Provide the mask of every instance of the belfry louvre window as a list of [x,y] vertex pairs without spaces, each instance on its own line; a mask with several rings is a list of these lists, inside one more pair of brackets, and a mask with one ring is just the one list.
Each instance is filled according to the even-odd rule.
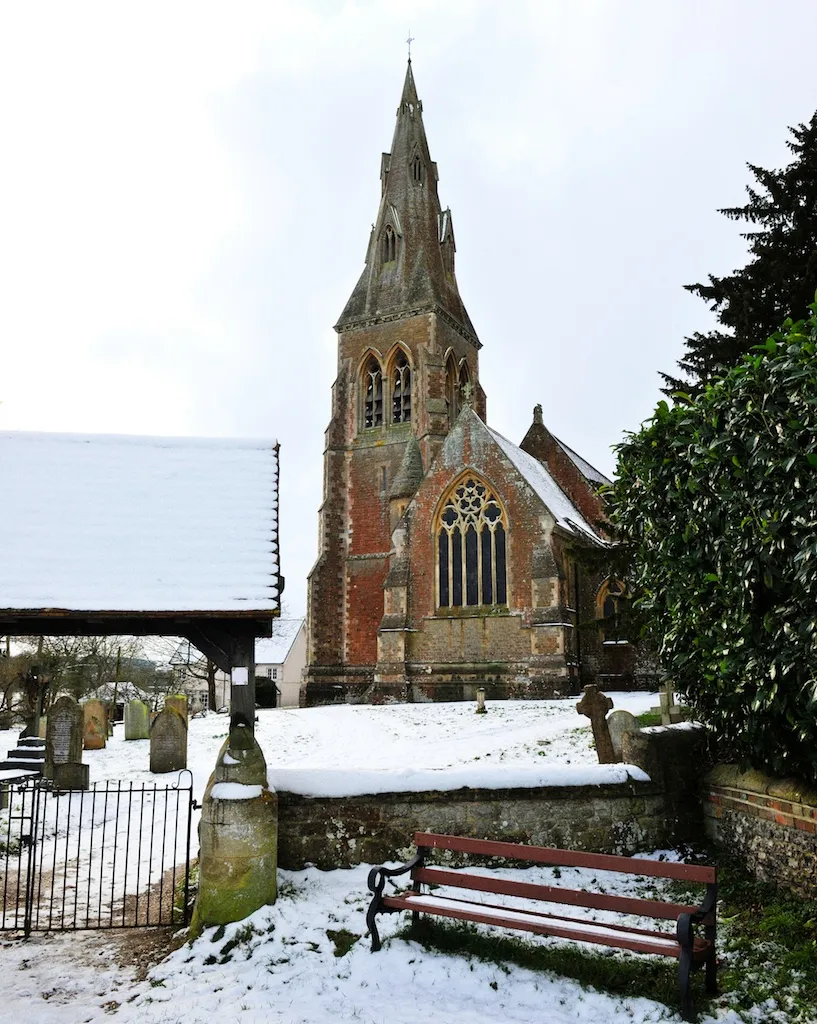
[[506,604],[506,520],[501,505],[489,488],[476,477],[468,477],[455,487],[443,506],[437,535],[438,551],[438,604],[439,608]]
[[363,377],[363,385],[365,389],[363,416],[363,424],[365,428],[383,425],[383,380],[380,365],[376,358],[372,356],[366,365]]
[[392,394],[392,423],[405,423],[411,421],[411,371],[406,356],[401,352],[395,361],[392,376],[393,387]]
[[383,263],[393,262],[396,258],[396,248],[397,240],[396,235],[391,225],[387,225],[383,237]]

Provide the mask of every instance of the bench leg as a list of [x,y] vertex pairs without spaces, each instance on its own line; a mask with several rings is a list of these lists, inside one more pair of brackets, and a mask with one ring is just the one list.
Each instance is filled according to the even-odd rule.
[[376,917],[379,907],[379,896],[376,896],[371,902],[367,912],[366,920],[368,929],[372,940],[372,946],[371,951],[374,952],[381,950],[381,942],[376,923]]
[[714,944],[709,953],[705,962],[705,986],[707,993],[716,994],[718,990],[717,983],[717,959]]
[[690,986],[690,982],[692,967],[692,958],[689,951],[683,949],[679,962],[678,980],[679,982],[680,998],[682,1015],[685,1021],[692,1022],[695,1020],[695,1015],[694,1008]]

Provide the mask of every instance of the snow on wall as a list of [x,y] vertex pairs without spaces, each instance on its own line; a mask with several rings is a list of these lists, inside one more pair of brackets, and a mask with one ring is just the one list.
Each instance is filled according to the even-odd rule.
[[0,505],[0,608],[12,610],[49,608],[82,611],[274,611],[278,605],[278,459],[275,441],[0,432],[0,479],[4,488]]

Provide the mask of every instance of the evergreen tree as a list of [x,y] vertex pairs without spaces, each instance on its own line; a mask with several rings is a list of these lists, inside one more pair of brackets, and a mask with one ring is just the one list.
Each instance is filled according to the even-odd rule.
[[789,129],[793,138],[786,142],[795,159],[782,170],[772,171],[748,163],[756,184],[747,188],[749,202],[743,206],[719,210],[730,219],[747,223],[751,228],[742,235],[748,240],[751,258],[746,266],[725,277],[709,276],[709,282],[684,286],[707,302],[717,315],[719,327],[707,333],[697,332],[686,340],[686,352],[678,364],[691,380],[685,382],[664,374],[667,395],[675,391],[699,391],[723,369],[732,368],[751,347],[763,344],[788,317],[803,317],[817,287],[817,112],[808,123]]

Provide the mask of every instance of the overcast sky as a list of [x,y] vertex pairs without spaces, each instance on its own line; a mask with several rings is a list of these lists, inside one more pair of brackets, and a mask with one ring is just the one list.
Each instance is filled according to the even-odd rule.
[[660,397],[658,370],[674,371],[686,334],[709,325],[706,307],[681,286],[744,263],[738,228],[715,210],[744,202],[748,162],[777,167],[788,161],[786,126],[808,119],[817,105],[817,70],[809,55],[817,26],[816,0],[565,0],[561,2],[292,2],[30,3],[0,2],[0,429],[278,438],[281,443],[282,559],[290,611],[304,613],[307,574],[316,554],[323,442],[336,366],[335,323],[362,269],[379,197],[380,154],[389,148],[404,75],[408,29],[414,37],[413,64],[442,203],[453,208],[459,288],[483,345],[480,366],[490,425],[519,443],[538,401],[551,430],[609,475],[615,464],[610,447],[642,422]]

